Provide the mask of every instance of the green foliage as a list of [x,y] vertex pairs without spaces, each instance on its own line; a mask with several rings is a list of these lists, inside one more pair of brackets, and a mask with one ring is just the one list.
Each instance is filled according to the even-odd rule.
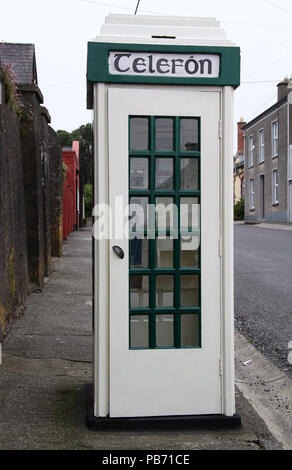
[[6,65],[0,68],[2,79],[4,94],[4,98],[7,105],[9,106],[10,110],[16,113],[19,119],[26,119],[30,116],[27,116],[28,113],[22,101],[21,97],[21,93],[19,93],[17,89],[16,78],[13,69],[11,65]]
[[67,169],[67,166],[63,161],[62,165],[63,179],[63,183],[65,182]]
[[92,184],[93,164],[92,139],[92,127],[90,123],[86,124],[79,127],[71,132],[68,132],[64,130],[58,130],[57,133],[63,146],[70,146],[72,143],[72,141],[79,141],[80,151],[80,184],[81,188],[84,188],[86,184]]
[[72,132],[72,136],[73,140],[78,140],[80,144],[80,178],[81,186],[83,187],[87,184],[92,184],[93,180],[93,156],[92,133],[92,127],[90,123],[86,124],[79,127],[79,128]]
[[12,70],[12,68],[8,66],[4,66],[6,67],[1,67],[2,83],[3,83],[4,97],[5,101],[11,110],[12,111],[16,112],[18,116],[20,115],[21,111],[19,100],[19,95],[17,91]]
[[68,132],[63,130],[58,130],[57,133],[60,140],[62,146],[71,146],[72,140],[71,133]]
[[15,112],[20,122],[21,135],[24,136],[28,135],[31,132],[33,124],[33,115],[32,111],[29,107],[25,106],[22,100],[22,96],[17,87],[17,82],[15,74],[11,65],[6,65],[1,67],[0,68],[0,76],[3,84],[4,96],[5,103],[7,104],[12,112]]
[[92,213],[93,204],[92,189],[92,184],[86,184],[84,188],[84,192],[85,210],[85,217],[91,217]]
[[234,220],[238,221],[239,220],[244,220],[244,199],[242,199],[236,203],[234,207]]

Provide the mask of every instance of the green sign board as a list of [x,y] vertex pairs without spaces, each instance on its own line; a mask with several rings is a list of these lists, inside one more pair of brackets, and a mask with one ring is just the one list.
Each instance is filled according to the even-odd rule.
[[240,83],[240,47],[234,47],[167,45],[139,44],[130,44],[95,42],[88,42],[87,70],[88,90],[88,106],[92,107],[92,98],[91,85],[96,82],[111,83],[163,84],[182,85],[201,85],[232,86],[236,88]]

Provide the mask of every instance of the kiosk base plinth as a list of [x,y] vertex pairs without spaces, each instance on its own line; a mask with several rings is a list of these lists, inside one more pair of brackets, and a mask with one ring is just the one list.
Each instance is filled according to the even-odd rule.
[[215,430],[225,428],[232,429],[241,427],[241,418],[237,413],[232,416],[216,415],[198,415],[176,416],[133,417],[127,418],[94,417],[94,411],[93,384],[86,384],[87,427],[92,430],[106,431],[123,430],[149,430],[153,429],[158,430],[165,430],[198,429],[202,428]]

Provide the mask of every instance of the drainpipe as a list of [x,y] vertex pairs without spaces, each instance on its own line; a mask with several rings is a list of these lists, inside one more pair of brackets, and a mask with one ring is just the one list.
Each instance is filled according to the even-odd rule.
[[292,199],[292,136],[290,136],[290,106],[292,106],[292,76],[288,82],[287,107],[287,198],[288,218],[288,222],[292,222],[292,205],[291,207]]

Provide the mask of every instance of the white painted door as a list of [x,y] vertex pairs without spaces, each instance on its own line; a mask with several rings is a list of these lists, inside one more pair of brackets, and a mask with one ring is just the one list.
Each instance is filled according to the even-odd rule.
[[[110,273],[109,324],[109,416],[116,417],[221,414],[220,341],[220,269],[219,246],[219,190],[220,156],[219,124],[220,116],[220,91],[216,89],[192,87],[132,86],[110,85],[108,93],[109,171],[109,199],[113,214],[113,235],[109,248]],[[166,240],[162,241],[135,242],[130,250],[127,235],[115,233],[122,206],[115,212],[116,197],[122,197],[125,206],[128,202],[130,173],[134,201],[144,196],[142,203],[157,201],[157,197],[172,197],[175,204],[186,196],[201,203],[201,243],[199,252],[195,236],[186,249],[184,242]],[[112,249],[116,244],[123,249],[125,256],[122,260]],[[149,146],[140,131],[147,121]],[[131,264],[131,291],[129,296],[129,264]],[[133,125],[131,137],[133,142],[129,145],[129,125]],[[178,139],[171,147],[170,126],[174,133],[173,142]],[[194,177],[199,167],[198,180]],[[131,323],[129,318],[131,301]],[[198,270],[198,256],[201,264]],[[128,164],[131,157],[131,170]]]

